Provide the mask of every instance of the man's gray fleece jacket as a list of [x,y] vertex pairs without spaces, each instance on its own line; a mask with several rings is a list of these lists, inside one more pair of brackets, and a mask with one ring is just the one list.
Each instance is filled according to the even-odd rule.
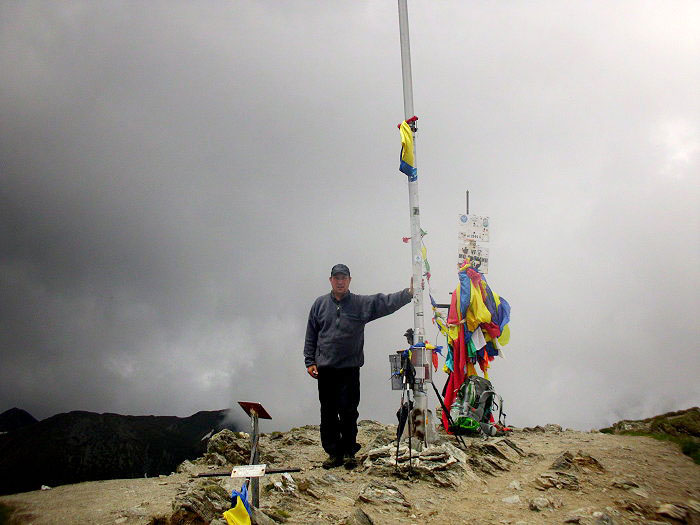
[[364,325],[369,322],[392,313],[411,301],[412,297],[407,288],[399,292],[389,294],[357,295],[349,292],[339,301],[330,293],[317,298],[311,308],[307,326],[304,351],[305,364],[307,368],[315,364],[319,367],[333,367],[337,368],[358,367],[364,365]]

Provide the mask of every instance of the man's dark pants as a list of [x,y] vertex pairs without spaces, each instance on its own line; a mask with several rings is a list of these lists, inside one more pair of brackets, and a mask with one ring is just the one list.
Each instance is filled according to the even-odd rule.
[[321,406],[321,424],[320,429],[322,446],[329,455],[334,456],[354,455],[356,451],[357,421],[359,416],[358,407],[360,399],[360,367],[340,368],[318,367],[318,380],[319,398]]

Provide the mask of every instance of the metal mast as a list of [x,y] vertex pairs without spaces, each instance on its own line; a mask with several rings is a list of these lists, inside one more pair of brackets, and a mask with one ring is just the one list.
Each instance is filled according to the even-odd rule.
[[[421,253],[421,234],[418,192],[418,184],[417,180],[408,182],[410,219],[411,229],[412,269],[414,288],[414,338],[413,363],[416,370],[416,380],[413,390],[416,422],[422,424],[426,437],[423,442],[427,444],[428,426],[427,397],[423,383],[432,381],[430,363],[424,345],[425,337],[423,303],[423,287],[422,283],[423,269],[423,263]],[[410,49],[407,0],[398,0],[399,23],[401,50],[404,107],[405,120],[414,116],[412,79]],[[412,125],[414,142],[415,149],[415,127]]]

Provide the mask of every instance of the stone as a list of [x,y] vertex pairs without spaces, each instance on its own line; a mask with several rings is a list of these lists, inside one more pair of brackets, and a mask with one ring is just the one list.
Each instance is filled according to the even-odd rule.
[[650,514],[650,509],[646,508],[638,503],[634,501],[625,500],[624,498],[619,500],[615,500],[615,504],[621,508],[627,511],[638,515],[639,516],[645,516]]
[[280,474],[275,474],[268,476],[266,487],[270,490],[274,490],[282,493],[286,493],[290,494],[295,493],[298,489],[297,485],[293,477],[288,473],[284,473]]
[[248,434],[241,432],[234,432],[225,428],[211,437],[207,444],[207,454],[218,454],[226,459],[226,461],[233,465],[248,464],[250,457],[250,443]]
[[546,490],[550,488],[564,489],[569,490],[576,491],[580,488],[578,479],[575,475],[558,471],[556,472],[545,472],[535,479],[535,488],[539,488],[541,490]]
[[558,433],[562,432],[562,428],[560,425],[556,424],[547,424],[543,427],[545,432]]
[[311,430],[302,428],[294,428],[289,432],[287,434],[283,441],[285,445],[294,446],[303,446],[320,445],[320,439],[318,429]]
[[347,517],[345,521],[345,525],[374,525],[375,522],[368,515],[365,511],[356,506],[352,513]]
[[572,468],[574,464],[573,459],[574,461],[574,456],[570,452],[566,451],[560,456],[552,463],[551,468],[555,470],[568,470]]
[[687,509],[678,505],[670,504],[662,504],[656,509],[656,513],[662,516],[678,520],[683,521],[687,519],[688,513]]
[[643,489],[639,487],[634,487],[630,489],[630,493],[631,492],[643,498],[648,498],[649,496],[648,492]]
[[455,458],[461,463],[467,463],[467,454],[463,451],[450,443],[445,443],[442,445],[446,451],[448,451],[451,456]]
[[508,488],[513,489],[519,491],[523,490],[522,489],[520,482],[516,480],[512,480],[508,486]]
[[227,490],[211,479],[203,479],[191,485],[183,495],[178,495],[172,504],[173,512],[170,518],[170,523],[193,523],[204,522],[208,523],[212,520],[221,516],[226,509],[230,508],[230,496]]
[[513,504],[520,503],[520,499],[519,495],[514,495],[502,499],[503,502],[509,504]]
[[542,497],[538,497],[533,499],[529,502],[529,506],[530,510],[537,511],[542,511],[551,506],[550,501],[546,498]]
[[507,438],[504,438],[502,442],[511,448],[521,457],[525,457],[529,454],[527,454],[516,444],[511,440]]
[[[374,460],[381,457],[390,457],[395,454],[396,448],[390,445],[386,445],[381,447],[370,450],[365,454],[360,455],[361,460],[367,459]],[[402,452],[400,448],[400,454]],[[407,447],[406,450],[407,453]]]
[[362,488],[358,497],[359,501],[372,504],[382,504],[397,505],[403,507],[410,507],[411,505],[397,487],[391,483],[374,480],[369,483]]
[[566,451],[554,461],[550,467],[554,470],[582,470],[586,472],[594,471],[599,472],[605,472],[604,467],[594,458],[588,454],[580,451],[575,455],[568,451]]
[[198,464],[203,464],[213,466],[223,466],[229,464],[225,457],[220,454],[216,453],[206,453],[200,458],[194,461]]
[[276,525],[276,521],[271,518],[262,511],[262,510],[255,507],[251,507],[251,525]]
[[500,439],[498,440],[492,441],[476,446],[481,449],[482,453],[488,454],[495,457],[508,462],[515,463],[520,460],[520,455],[507,443],[505,439]]
[[636,488],[640,486],[632,480],[624,478],[614,478],[612,481],[612,486],[618,488],[626,490],[630,490],[632,488]]
[[320,481],[327,485],[332,484],[338,483],[339,479],[334,475],[329,473],[323,475]]
[[605,472],[605,469],[599,461],[590,455],[580,450],[576,454],[573,459],[574,463],[580,467],[584,468],[588,468],[592,470],[600,473]]
[[191,461],[187,460],[185,460],[177,467],[176,472],[179,473],[194,474],[195,472],[195,466]]
[[594,525],[614,525],[614,520],[607,514],[603,512],[597,511],[592,514],[592,518],[594,519]]
[[484,462],[494,467],[494,469],[502,471],[510,471],[510,465],[504,460],[491,456],[484,456],[483,459]]

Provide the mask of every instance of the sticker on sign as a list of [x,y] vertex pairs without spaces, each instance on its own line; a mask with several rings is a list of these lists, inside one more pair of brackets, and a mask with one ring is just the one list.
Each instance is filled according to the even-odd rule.
[[460,240],[466,239],[487,242],[489,241],[489,217],[484,216],[466,215],[461,215],[458,222],[459,226],[458,230]]
[[266,464],[259,464],[257,465],[247,465],[237,466],[232,469],[231,478],[260,477],[265,475],[266,468]]

